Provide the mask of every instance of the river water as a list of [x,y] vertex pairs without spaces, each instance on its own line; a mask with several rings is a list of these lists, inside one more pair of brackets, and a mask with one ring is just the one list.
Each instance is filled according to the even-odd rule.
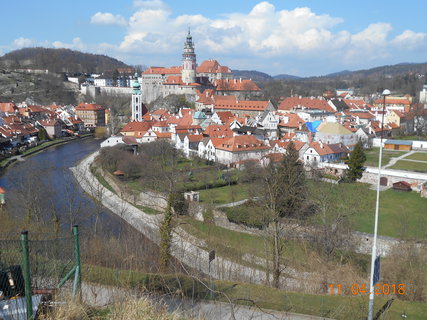
[[96,204],[91,198],[87,196],[76,182],[69,168],[75,166],[82,159],[99,148],[100,141],[92,138],[77,140],[56,147],[52,147],[42,152],[27,158],[21,162],[17,162],[6,169],[0,178],[0,186],[6,188],[6,203],[8,210],[16,216],[26,216],[30,210],[34,220],[40,219],[48,224],[54,220],[54,216],[58,217],[62,229],[69,229],[71,224],[77,224],[83,229],[89,231],[94,230],[96,224],[98,229],[116,236],[120,231],[122,224],[121,219],[112,213]]

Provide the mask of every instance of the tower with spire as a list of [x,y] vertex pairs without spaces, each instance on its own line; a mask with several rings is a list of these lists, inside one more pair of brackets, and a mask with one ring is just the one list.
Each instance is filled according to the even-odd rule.
[[190,31],[190,27],[184,44],[184,48],[182,56],[182,81],[185,83],[192,83],[196,82],[196,55],[194,49],[194,45]]
[[135,74],[135,79],[132,85],[133,90],[132,91],[132,103],[131,101],[132,109],[132,121],[139,121],[139,122],[143,121],[144,106],[142,102],[142,93],[140,89],[140,85],[138,81],[138,76],[136,72]]

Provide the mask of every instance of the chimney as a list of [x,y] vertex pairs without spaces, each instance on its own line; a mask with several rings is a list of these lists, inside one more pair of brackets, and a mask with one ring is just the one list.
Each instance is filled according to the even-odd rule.
[[321,141],[319,141],[320,148],[322,148],[323,150],[324,146],[322,141]]
[[299,122],[298,123],[299,130],[303,129],[302,128],[302,124],[303,123]]
[[242,78],[240,76],[240,84],[242,82]]

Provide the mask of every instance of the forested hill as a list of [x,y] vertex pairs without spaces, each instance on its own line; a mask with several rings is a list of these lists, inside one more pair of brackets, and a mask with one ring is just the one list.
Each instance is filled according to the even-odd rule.
[[362,79],[367,77],[374,78],[388,78],[410,74],[417,75],[423,75],[427,74],[427,62],[422,63],[404,63],[393,65],[386,65],[364,70],[348,71],[348,70],[330,74],[323,77],[328,78],[334,78],[342,80],[351,80]]
[[117,68],[123,68],[128,67],[126,64],[116,59],[103,55],[84,53],[68,49],[38,48],[26,48],[10,52],[1,57],[0,58],[0,68],[11,69],[19,69],[23,68],[48,70],[51,72],[71,72],[94,73],[100,73],[113,70]]

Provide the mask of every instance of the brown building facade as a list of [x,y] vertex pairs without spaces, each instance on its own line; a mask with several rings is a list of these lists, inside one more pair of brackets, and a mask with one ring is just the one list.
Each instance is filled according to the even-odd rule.
[[89,128],[104,127],[106,124],[105,114],[106,108],[103,107],[97,104],[92,104],[80,103],[76,108],[76,114],[84,123],[85,128]]

